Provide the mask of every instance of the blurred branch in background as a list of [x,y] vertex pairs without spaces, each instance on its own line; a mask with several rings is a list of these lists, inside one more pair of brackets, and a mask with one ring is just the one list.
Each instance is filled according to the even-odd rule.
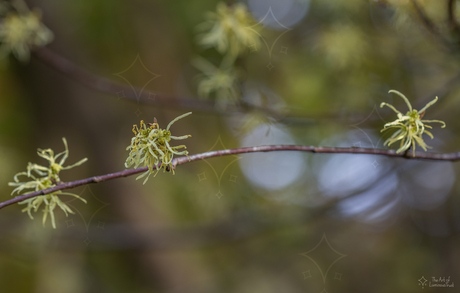
[[284,123],[308,125],[313,123],[312,119],[305,117],[290,117],[268,108],[259,106],[242,101],[237,104],[231,105],[224,109],[216,107],[215,102],[208,100],[201,100],[191,97],[180,97],[173,95],[153,93],[130,87],[93,74],[85,70],[67,59],[47,48],[43,47],[34,51],[32,54],[54,69],[65,74],[73,80],[78,82],[91,89],[137,102],[159,107],[191,110],[205,113],[209,113],[219,115],[229,115],[244,112],[258,111],[272,117],[276,120]]
[[460,47],[460,28],[455,16],[456,6],[456,0],[447,0],[446,5],[447,11],[447,20],[446,27],[448,31],[448,36],[447,37],[443,35],[443,26],[436,25],[425,12],[422,7],[417,0],[411,0],[416,13],[419,18],[421,22],[427,30],[430,33],[451,51],[455,52],[459,51]]
[[438,104],[441,103],[446,100],[446,98],[454,89],[460,85],[460,72],[457,73],[457,74],[447,81],[437,89],[425,97],[421,98],[420,104],[425,104],[432,100],[434,96],[439,96],[440,100]]
[[412,3],[418,16],[419,17],[421,22],[429,32],[441,42],[445,45],[449,47],[451,45],[448,39],[445,38],[441,33],[437,27],[426,14],[422,8],[418,3],[417,0],[411,0]]
[[456,4],[456,0],[448,0],[448,16],[449,26],[452,32],[453,32],[458,36],[460,36],[460,30],[459,25],[455,17]]
[[[170,108],[190,110],[217,115],[231,115],[240,113],[257,112],[262,113],[271,117],[277,122],[292,125],[296,125],[305,126],[315,124],[315,120],[332,119],[343,119],[349,122],[358,121],[362,120],[363,116],[358,114],[340,118],[333,114],[320,117],[310,117],[291,116],[288,114],[282,114],[274,110],[248,103],[244,101],[239,101],[238,104],[230,104],[224,109],[215,106],[215,102],[208,100],[204,100],[191,97],[178,97],[173,95],[163,94],[154,94],[155,98],[152,99],[152,93],[135,88],[112,81],[106,78],[95,75],[85,70],[64,57],[45,47],[33,51],[33,55],[54,69],[63,73],[73,80],[78,82],[91,89],[112,95],[122,97],[134,102],[138,102],[152,106]],[[460,72],[441,86],[431,94],[422,99],[421,103],[428,102],[434,96],[440,96],[442,101],[453,89],[459,85],[460,79]]]

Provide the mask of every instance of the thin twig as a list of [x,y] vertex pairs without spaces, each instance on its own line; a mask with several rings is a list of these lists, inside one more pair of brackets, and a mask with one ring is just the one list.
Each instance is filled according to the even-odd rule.
[[76,81],[91,89],[117,96],[128,100],[150,104],[161,107],[170,107],[192,109],[195,111],[210,112],[217,112],[216,108],[211,101],[203,100],[198,100],[186,97],[178,98],[172,95],[160,94],[156,94],[146,90],[114,82],[106,78],[95,75],[82,68],[46,47],[42,47],[34,51],[33,54],[52,68],[66,75]]
[[[456,161],[460,160],[460,152],[440,154],[441,153],[427,153],[417,152],[412,156],[405,154],[397,154],[395,150],[374,149],[366,148],[351,148],[329,147],[301,146],[292,145],[269,145],[265,146],[259,146],[213,151],[192,155],[188,157],[181,157],[174,159],[172,163],[174,167],[178,165],[209,158],[230,155],[234,155],[248,153],[282,151],[299,151],[315,153],[342,154],[360,154],[381,155],[389,157],[397,157],[407,159],[427,160],[450,161]],[[92,183],[97,183],[123,177],[129,176],[147,171],[149,167],[132,169],[104,175],[92,177],[80,180],[62,183],[51,188],[41,190],[27,194],[18,196],[4,202],[0,203],[0,209],[6,206],[37,196],[47,194],[61,190],[75,188],[75,187]]]
[[236,113],[256,111],[262,112],[280,122],[289,123],[315,124],[311,118],[303,117],[296,117],[282,114],[275,110],[248,103],[243,101],[235,105],[228,105],[225,110],[217,108],[213,101],[209,100],[198,99],[194,97],[189,97],[155,93],[150,91],[132,86],[121,84],[100,76],[95,75],[82,68],[60,55],[46,47],[42,47],[34,51],[33,55],[59,72],[63,73],[73,80],[78,82],[87,87],[100,92],[112,95],[135,102],[152,105],[153,106],[191,110],[199,112],[226,115],[231,115]]
[[[89,88],[107,94],[120,96],[131,101],[143,103],[159,107],[165,107],[191,110],[206,113],[210,113],[224,115],[231,115],[236,113],[256,111],[262,112],[273,118],[278,122],[288,125],[298,125],[303,126],[312,125],[316,125],[318,119],[338,119],[336,114],[313,118],[309,117],[293,116],[288,114],[284,115],[265,107],[261,107],[243,101],[236,106],[229,105],[226,110],[221,110],[215,106],[214,102],[207,100],[201,100],[191,97],[178,97],[171,95],[157,94],[138,88],[114,82],[106,78],[94,75],[46,47],[42,47],[32,53],[46,64],[65,75]],[[436,91],[438,96],[442,96],[447,95],[448,91],[457,83],[460,78],[460,73],[455,77]],[[360,121],[364,118],[355,113],[353,120]],[[432,95],[426,98],[431,101]]]
[[422,23],[426,28],[433,36],[437,38],[448,47],[450,48],[451,46],[450,42],[442,36],[438,29],[434,24],[428,17],[420,6],[417,2],[417,0],[411,0],[416,12],[420,19]]
[[460,33],[460,29],[457,21],[456,20],[455,14],[456,4],[456,0],[448,0],[448,20],[450,29],[458,36]]
[[439,104],[448,99],[445,98],[455,89],[455,88],[459,86],[460,80],[460,72],[459,70],[452,78],[447,81],[437,89],[425,97],[419,102],[417,103],[421,106],[425,105],[432,100],[434,99],[432,98],[437,96],[441,99],[440,100],[437,105],[439,106]]

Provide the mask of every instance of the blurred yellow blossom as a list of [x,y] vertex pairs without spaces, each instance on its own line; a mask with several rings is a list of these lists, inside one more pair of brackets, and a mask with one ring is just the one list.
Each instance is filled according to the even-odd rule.
[[227,53],[234,57],[236,57],[249,47],[255,50],[260,47],[260,40],[254,26],[256,21],[248,11],[246,5],[240,3],[229,5],[222,2],[217,5],[216,12],[209,12],[207,16],[207,21],[198,26],[198,30],[206,31],[198,36],[200,44],[207,48],[211,47],[215,47],[219,53],[223,54]]
[[224,110],[228,104],[237,102],[240,97],[237,85],[238,77],[236,68],[232,66],[227,66],[223,64],[219,67],[217,67],[205,59],[201,58],[197,58],[191,61],[195,67],[200,70],[202,74],[198,78],[199,82],[198,85],[198,95],[205,98],[209,98],[213,93],[215,98],[217,107]]
[[3,17],[0,26],[0,55],[5,55],[11,52],[17,59],[24,62],[29,60],[30,56],[30,51],[35,48],[45,46],[53,40],[53,34],[41,21],[41,13],[39,10],[29,11],[26,5],[21,1],[14,1],[10,6],[4,1],[0,2],[2,8],[0,11]]
[[330,64],[332,66],[338,69],[343,69],[347,67],[359,64],[368,51],[368,44],[366,41],[366,37],[363,33],[360,28],[352,25],[346,25],[342,24],[340,25],[335,25],[323,33],[319,42],[320,48],[325,55],[326,59]]

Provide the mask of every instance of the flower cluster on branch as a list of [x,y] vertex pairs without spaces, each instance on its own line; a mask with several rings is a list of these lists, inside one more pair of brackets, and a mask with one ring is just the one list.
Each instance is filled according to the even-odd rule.
[[[52,149],[38,149],[37,154],[49,162],[49,166],[47,167],[29,162],[27,167],[27,171],[18,173],[14,177],[14,182],[10,182],[9,186],[17,187],[13,190],[12,194],[17,193],[19,194],[25,191],[37,191],[53,187],[61,183],[59,175],[60,171],[70,169],[80,165],[87,161],[87,157],[70,166],[63,166],[69,154],[66,138],[62,138],[65,147],[64,151],[56,155]],[[43,226],[45,224],[49,214],[53,228],[56,228],[54,210],[57,206],[63,210],[66,216],[70,213],[75,213],[58,197],[61,195],[70,195],[86,203],[86,200],[75,194],[64,192],[60,190],[52,193],[31,198],[19,202],[20,205],[24,204],[28,205],[21,212],[27,212],[30,218],[33,220],[32,211],[36,212],[44,202],[45,206],[43,210]],[[32,180],[23,182],[19,178],[24,176]],[[60,158],[59,162],[56,161]]]
[[[154,117],[154,123],[145,124],[143,120],[140,122],[140,126],[134,125],[133,127],[133,131],[135,135],[132,139],[131,144],[127,148],[130,152],[128,157],[125,163],[125,167],[128,168],[133,165],[135,169],[140,166],[150,168],[135,179],[139,179],[147,176],[144,181],[144,185],[152,173],[157,174],[161,168],[170,170],[174,173],[172,162],[174,155],[183,155],[187,156],[188,152],[185,145],[171,146],[170,143],[171,139],[178,140],[182,140],[192,136],[191,135],[173,136],[169,130],[173,123],[191,114],[191,112],[188,112],[172,120],[165,129],[162,130]],[[180,149],[185,149],[181,151]]]
[[380,107],[386,106],[396,112],[398,119],[392,122],[386,123],[381,131],[382,132],[394,128],[398,129],[384,143],[384,145],[390,145],[400,140],[400,146],[396,152],[399,153],[406,151],[412,146],[413,155],[415,155],[415,147],[417,143],[425,151],[430,148],[424,141],[422,135],[426,134],[433,140],[433,134],[425,128],[433,128],[425,123],[441,123],[443,128],[446,126],[444,122],[439,120],[422,120],[426,110],[438,100],[438,96],[418,111],[413,108],[406,96],[395,90],[390,90],[389,93],[394,93],[401,97],[407,105],[409,110],[405,115],[399,111],[393,106],[385,102],[381,103]]

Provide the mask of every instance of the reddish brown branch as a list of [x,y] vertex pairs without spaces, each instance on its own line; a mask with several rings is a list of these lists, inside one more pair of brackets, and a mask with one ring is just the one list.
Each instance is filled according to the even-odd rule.
[[[188,158],[184,157],[177,158],[173,160],[173,167],[178,165],[209,158],[230,155],[234,155],[247,153],[281,151],[299,151],[315,153],[342,154],[360,154],[381,155],[389,157],[397,157],[407,159],[429,160],[448,161],[456,161],[460,160],[460,152],[443,154],[435,153],[426,153],[416,152],[414,156],[406,154],[398,154],[393,150],[361,148],[316,147],[314,146],[278,145],[270,145],[266,146],[261,146],[221,150],[192,155]],[[62,183],[54,187],[18,196],[4,202],[0,203],[0,209],[9,205],[37,196],[47,194],[61,190],[75,188],[75,187],[92,183],[97,183],[123,177],[129,176],[147,171],[147,167],[142,168],[132,169],[104,175],[97,176],[75,181]]]

